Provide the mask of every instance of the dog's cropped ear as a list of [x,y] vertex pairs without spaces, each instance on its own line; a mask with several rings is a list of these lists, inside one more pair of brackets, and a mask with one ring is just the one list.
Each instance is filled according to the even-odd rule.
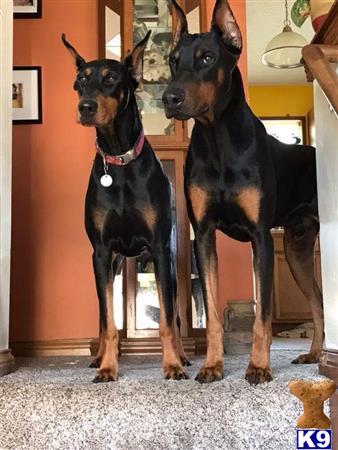
[[242,49],[242,38],[241,33],[235,18],[228,3],[228,0],[217,0],[213,13],[213,15],[211,27],[211,31],[214,31],[220,34],[225,44],[228,45],[234,49],[235,53],[239,54]]
[[142,80],[143,70],[143,57],[144,51],[147,45],[151,32],[150,30],[146,35],[135,47],[131,53],[127,56],[125,60],[125,64],[129,70],[132,77],[135,82],[138,83]]
[[188,25],[185,13],[183,11],[179,5],[177,4],[176,0],[172,0],[172,4],[175,12],[176,14],[176,27],[173,40],[172,49],[174,49],[177,45],[183,34],[188,33]]
[[65,46],[70,53],[74,60],[78,71],[79,71],[81,67],[85,64],[85,60],[81,57],[75,49],[66,39],[65,33],[63,33],[61,37],[62,39],[62,41]]

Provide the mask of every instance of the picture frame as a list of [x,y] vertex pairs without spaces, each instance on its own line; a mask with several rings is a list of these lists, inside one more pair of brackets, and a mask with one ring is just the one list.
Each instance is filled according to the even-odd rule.
[[41,66],[13,66],[12,97],[13,124],[37,124],[42,123],[42,99],[41,76]]
[[288,116],[275,116],[269,117],[265,116],[260,118],[266,129],[267,133],[275,137],[282,142],[289,144],[297,144],[308,145],[308,138],[306,122],[306,116]]
[[13,0],[14,19],[38,19],[42,17],[42,0]]

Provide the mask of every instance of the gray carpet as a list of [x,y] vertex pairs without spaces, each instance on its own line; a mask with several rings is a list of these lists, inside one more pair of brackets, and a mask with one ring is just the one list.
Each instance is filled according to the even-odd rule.
[[166,381],[162,379],[159,358],[123,357],[120,362],[120,379],[117,383],[99,384],[90,383],[96,370],[87,368],[89,359],[84,357],[25,359],[19,360],[19,367],[16,372],[0,379],[0,450],[23,450],[104,450],[108,449],[131,450],[185,449],[277,450],[291,450],[295,448],[295,422],[301,411],[300,403],[288,393],[287,384],[290,379],[300,378],[309,379],[321,378],[317,375],[317,365],[297,366],[289,364],[299,353],[298,348],[309,345],[306,340],[295,342],[279,340],[272,351],[272,364],[275,379],[270,383],[254,387],[249,386],[243,377],[248,360],[248,356],[225,356],[225,376],[224,381],[207,385],[200,385],[192,379],[203,362],[201,358],[193,358],[193,366],[187,369],[191,380],[183,381]]

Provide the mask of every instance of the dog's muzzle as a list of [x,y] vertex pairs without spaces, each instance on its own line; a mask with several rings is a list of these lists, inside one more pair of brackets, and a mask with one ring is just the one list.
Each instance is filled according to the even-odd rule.
[[164,105],[167,118],[172,118],[172,117],[180,114],[180,108],[182,105],[185,99],[185,91],[182,89],[177,88],[175,89],[166,89],[162,97],[162,100]]
[[79,102],[78,108],[79,110],[81,123],[93,123],[94,117],[98,109],[98,105],[96,101],[89,99],[84,99]]

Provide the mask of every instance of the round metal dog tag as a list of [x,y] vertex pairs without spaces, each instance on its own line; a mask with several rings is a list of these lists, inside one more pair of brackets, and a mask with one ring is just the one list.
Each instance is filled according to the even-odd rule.
[[100,180],[101,185],[105,187],[108,187],[112,185],[113,181],[112,177],[108,174],[106,174],[102,176]]

